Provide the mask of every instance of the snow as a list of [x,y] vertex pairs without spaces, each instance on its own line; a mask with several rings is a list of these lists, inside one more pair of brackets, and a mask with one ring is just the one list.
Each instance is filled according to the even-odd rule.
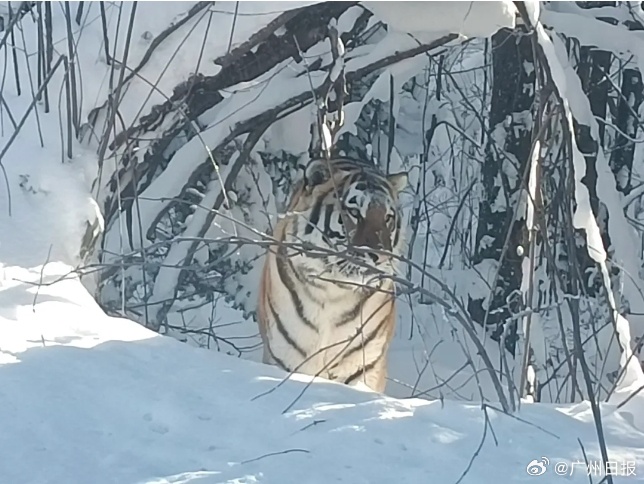
[[[183,241],[172,246],[169,250],[164,262],[164,266],[159,269],[159,273],[155,281],[155,285],[149,300],[150,308],[148,316],[150,321],[154,323],[159,327],[161,320],[158,316],[163,307],[163,302],[173,300],[181,270],[181,264],[185,259],[192,241]],[[198,237],[200,232],[205,225],[208,215],[212,212],[207,208],[214,206],[217,198],[223,189],[220,180],[210,181],[207,191],[200,204],[195,207],[195,211],[190,219],[189,225],[185,232],[185,238],[191,238]]]
[[[200,122],[209,127],[176,151],[168,166],[141,195],[133,211],[132,220],[139,220],[144,234],[155,218],[181,191],[184,182],[196,167],[208,160],[210,154],[204,145],[214,146],[221,142],[233,126],[280,104],[298,94],[310,91],[312,86],[317,88],[327,76],[316,72],[296,78],[291,65],[292,61],[288,59],[274,69],[252,81],[238,85],[234,94],[200,117]],[[436,12],[436,24],[449,29],[445,34],[458,31],[468,35],[481,35],[485,25],[485,32],[493,32],[501,26],[514,26],[514,8],[508,2],[496,2],[493,10],[488,3],[482,11],[476,2],[469,7],[465,4],[455,9],[448,1],[431,6]],[[355,71],[386,56],[392,55],[401,50],[417,47],[419,40],[426,41],[434,40],[442,36],[440,29],[432,24],[423,28],[431,33],[431,40],[416,33],[414,37],[399,31],[392,31],[367,54],[357,57],[354,52],[352,58],[344,60],[347,72]],[[398,86],[415,74],[425,62],[423,56],[418,56],[391,67],[381,76],[384,81],[392,74]],[[106,238],[106,248],[115,253],[120,253],[121,235],[119,231],[111,231]],[[141,238],[138,224],[133,224],[131,239],[135,249],[150,243],[145,237]],[[346,105],[347,120],[346,124],[348,131],[363,104],[357,102],[358,106]],[[383,98],[388,95],[389,82],[381,82],[370,97]],[[183,81],[188,70],[187,66],[178,70],[183,76],[179,77],[169,76],[167,83]],[[261,23],[248,21],[246,28],[257,28],[271,20],[262,18]],[[372,4],[367,2],[366,6],[380,14],[383,3]],[[220,38],[211,50],[224,52],[222,42]],[[191,34],[186,41],[201,41],[203,35]],[[412,2],[403,2],[406,9],[419,4]],[[307,53],[310,57],[319,46],[314,46]],[[180,47],[169,48],[175,44],[169,43],[168,48],[173,52]],[[149,66],[155,76],[159,75],[153,66]],[[447,19],[457,19],[452,23],[446,23]],[[397,2],[395,11],[401,8]],[[288,79],[288,88],[283,87]],[[328,51],[328,43],[323,46]],[[203,74],[211,74],[207,69]],[[126,121],[132,117],[126,116]]]
[[[631,344],[631,328],[628,321],[617,313],[617,308],[606,262],[607,256],[601,237],[599,227],[591,209],[588,190],[582,181],[586,171],[586,163],[575,139],[571,142],[575,177],[575,199],[578,205],[573,217],[574,226],[585,230],[589,256],[599,264],[613,314],[621,351],[620,366],[624,373],[622,382],[626,385],[644,382],[644,376],[641,367],[633,356]],[[579,78],[565,59],[565,48],[560,38],[554,33],[551,41],[541,23],[537,22],[536,27],[540,44],[543,48],[552,72],[552,76],[562,100],[569,131],[574,138],[573,114],[579,122],[590,127],[593,139],[599,139],[598,125],[592,113],[588,99],[583,93]],[[635,267],[636,256],[634,250],[637,246],[634,235],[625,218],[608,163],[602,149],[597,147],[597,188],[598,196],[607,206],[610,214],[609,231],[621,235],[614,240],[616,257],[627,267]],[[639,309],[644,303],[637,284],[630,277],[625,280],[625,293],[635,312],[640,313]]]
[[[518,419],[478,404],[390,398],[320,380],[305,390],[309,378],[298,375],[277,388],[284,375],[278,369],[195,348],[149,331],[131,321],[106,316],[74,275],[66,253],[48,248],[79,234],[73,231],[77,214],[59,210],[60,203],[89,210],[90,202],[81,179],[51,185],[46,195],[19,190],[19,173],[35,174],[48,162],[48,175],[59,180],[69,176],[69,167],[40,156],[24,157],[16,155],[5,160],[14,194],[14,215],[0,214],[0,224],[12,237],[2,237],[0,247],[0,409],[1,482],[40,484],[65,482],[120,483],[171,483],[334,482],[379,483],[456,482],[467,467],[485,432],[484,443],[462,483],[534,482],[525,469],[531,461],[548,458],[547,482],[554,482],[554,465],[569,475],[565,482],[588,483],[580,441],[592,465],[600,458],[588,403],[569,405],[524,404]],[[638,396],[618,410],[615,404],[604,404],[604,427],[611,460],[618,465],[618,474],[632,467],[637,475],[615,478],[615,482],[631,483],[644,481],[644,398]],[[24,153],[32,140],[25,140],[18,153]]]
[[[75,143],[71,160],[61,156],[67,120],[54,109],[46,116],[39,105],[44,147],[39,144],[35,115],[1,161],[7,172],[9,193],[0,182],[0,448],[0,482],[24,484],[71,483],[289,483],[377,483],[459,482],[476,484],[535,482],[525,469],[547,461],[546,482],[555,482],[554,465],[569,466],[561,482],[586,483],[584,451],[593,465],[600,457],[595,427],[588,402],[571,405],[523,404],[517,416],[506,415],[491,406],[482,407],[476,394],[468,395],[474,402],[412,398],[399,399],[320,380],[296,374],[282,384],[285,375],[276,368],[198,348],[155,333],[130,320],[106,316],[77,276],[81,240],[91,225],[102,223],[90,185],[96,171],[96,153]],[[601,404],[609,458],[618,465],[618,475],[631,466],[636,475],[615,478],[616,483],[644,482],[644,392],[625,402],[640,382],[619,388],[609,403]],[[93,9],[87,3],[78,65],[84,75],[82,118],[105,97],[107,68],[100,61],[102,34]],[[147,45],[145,31],[157,36],[161,27],[179,18],[192,4],[180,1],[160,8],[139,2],[131,61],[139,62]],[[299,6],[305,2],[242,3],[232,46],[284,9]],[[132,82],[121,112],[127,124],[136,116],[150,90]],[[166,93],[184,78],[192,66],[190,56],[178,55],[159,87]],[[497,18],[497,23],[510,21],[496,10],[482,11],[473,3],[472,17],[464,18],[459,32],[474,36],[474,18]],[[435,355],[442,354],[430,370],[438,381],[450,372],[440,364],[453,361],[454,345],[442,345]],[[16,95],[9,80],[3,95],[14,113],[21,117],[30,99]],[[253,109],[263,109],[287,95],[271,85]],[[455,271],[456,276],[480,288],[459,287],[461,294],[489,294],[481,282]],[[148,79],[156,79],[166,64],[151,62],[141,71]],[[227,47],[228,36],[212,35],[211,55]],[[218,1],[216,8],[230,22],[236,4]],[[157,298],[168,294],[172,274],[158,280]],[[205,153],[197,142],[186,145],[192,161]],[[411,63],[389,70],[400,84]],[[235,116],[239,105],[230,103],[216,114]],[[223,122],[207,135],[214,141],[225,135]],[[454,394],[464,395],[474,386],[460,387],[471,376],[463,375]],[[189,35],[186,45],[205,34],[203,23]],[[233,324],[238,312],[219,313],[223,324]],[[254,93],[237,92],[235,102],[252,101]],[[115,5],[109,4],[110,29],[115,29]],[[61,76],[56,75],[50,93],[60,93]],[[385,93],[385,82],[369,94],[377,98]],[[198,226],[206,214],[198,210],[192,221]],[[259,180],[261,191],[269,191],[267,176]],[[172,257],[180,261],[183,248],[179,243]],[[171,57],[175,43],[158,53]],[[353,70],[364,60],[353,59],[346,64]],[[3,147],[12,133],[6,128],[0,143]],[[218,181],[213,181],[208,197],[218,192]],[[434,337],[432,325],[427,324],[427,342]],[[249,106],[236,120],[253,115]],[[124,20],[132,5],[123,5]],[[304,80],[297,93],[310,88]],[[186,35],[194,23],[182,27]],[[271,140],[276,145],[286,133]],[[398,344],[397,352],[410,349]]]
[[[142,231],[144,235],[157,214],[171,202],[171,198],[179,194],[185,181],[196,167],[209,159],[210,153],[206,146],[216,146],[229,134],[231,126],[244,121],[282,103],[298,93],[310,91],[310,81],[306,76],[293,80],[290,91],[284,90],[279,80],[273,76],[266,75],[266,83],[258,90],[237,91],[234,96],[222,102],[215,123],[208,119],[208,112],[201,116],[204,122],[211,123],[210,127],[193,138],[175,153],[166,169],[142,192],[139,204],[133,208],[133,219],[142,221]],[[132,227],[133,232],[132,241],[134,245],[131,249],[139,248],[141,240],[139,228],[136,224]],[[117,234],[112,232],[106,240],[106,246],[116,252]],[[323,75],[310,74],[316,88],[325,80]],[[148,239],[143,237],[144,245],[150,243]],[[215,159],[211,159],[214,164],[219,162]]]
[[[235,16],[236,2],[224,1],[216,4],[212,9],[204,8],[167,40],[162,42],[151,58],[128,85],[120,106],[120,111],[127,126],[141,114],[145,104],[161,104],[177,85],[186,79],[196,69],[198,56],[184,54],[188,52],[199,53],[205,37],[206,41],[204,49],[207,53],[199,64],[199,71],[205,75],[215,75],[221,68],[211,61],[226,53],[230,42],[232,49],[246,40],[260,27],[267,24],[285,11],[315,3],[310,1],[266,2],[240,2]],[[78,70],[86,79],[83,85],[84,98],[88,101],[81,113],[81,119],[86,119],[90,110],[104,101],[109,90],[110,67],[105,64],[103,36],[98,5],[90,3],[85,5],[84,13],[85,23],[80,27],[77,42],[83,42],[83,48],[78,50]],[[164,2],[162,9],[156,3],[144,2],[137,4],[132,34],[133,44],[128,59],[128,65],[138,66],[152,42],[168,26],[179,21],[197,2]],[[125,46],[125,35],[133,4],[126,2],[121,5],[117,3],[105,4],[109,38],[119,37],[114,55],[115,46],[110,44],[110,55],[122,60]],[[61,19],[63,13],[61,8],[53,8],[55,24]],[[156,83],[157,89],[151,91],[149,82]],[[62,36],[64,31],[54,28],[54,32]],[[217,29],[206,30],[209,25],[217,25]],[[99,82],[86,82],[92,77]],[[227,35],[215,34],[219,30]],[[209,15],[213,19],[208,23]]]
[[[526,193],[524,190],[524,199],[527,206],[525,223],[528,234],[527,247],[520,247],[523,251],[521,288],[520,289],[522,294],[527,295],[531,294],[532,286],[534,282],[534,255],[532,255],[533,245],[537,242],[534,240],[536,231],[534,218],[535,202],[537,199],[537,195],[539,164],[539,160],[542,155],[542,149],[540,141],[536,140],[532,150],[530,162],[530,171],[528,181],[528,189]],[[526,300],[526,310],[530,312],[522,319],[522,328],[519,332],[529,345],[532,341],[532,337],[535,327],[538,327],[538,313],[533,315],[534,303],[531,299]],[[520,339],[519,344],[519,350],[522,357],[522,361],[518,368],[520,372],[527,370],[528,357],[525,353],[526,343]],[[546,352],[541,349],[536,347],[532,349],[539,358]],[[543,339],[535,338],[538,346]]]
[[487,37],[504,27],[513,28],[515,24],[515,7],[511,1],[503,0],[499,1],[475,2],[453,2],[449,1],[427,2],[400,1],[392,2],[383,2],[367,1],[361,3],[383,21],[395,30],[420,35],[428,33],[435,38],[451,33],[458,33],[465,37]]
[[[556,31],[577,38],[582,44],[596,47],[600,49],[612,51],[616,54],[626,54],[625,57],[633,56],[633,61],[641,71],[644,67],[644,59],[641,54],[644,44],[643,32],[631,31],[622,26],[614,26],[602,21],[578,13],[576,8],[574,14],[563,11],[557,11],[559,3],[555,3],[552,10],[548,9],[543,9],[539,18],[542,23]],[[584,11],[591,11],[584,9],[578,9]],[[595,9],[591,9],[596,14]]]
[[[313,383],[294,404],[309,379],[300,375],[276,388],[283,375],[278,369],[195,348],[151,332],[133,322],[105,316],[75,277],[37,288],[32,282],[51,283],[72,268],[63,262],[51,260],[41,276],[40,259],[36,253],[18,267],[12,254],[19,254],[27,235],[25,218],[9,219],[3,215],[1,222],[15,234],[11,241],[3,239],[0,297],[0,396],[3,458],[0,462],[0,481],[30,484],[69,482],[116,483],[169,483],[338,482],[377,483],[456,482],[468,465],[484,434],[486,414],[490,424],[482,447],[463,483],[534,482],[525,469],[532,460],[549,459],[548,476],[554,476],[554,465],[567,466],[567,483],[589,482],[578,437],[592,465],[600,458],[588,403],[564,406],[524,405],[518,419],[479,405],[412,399],[400,400],[323,381]],[[610,459],[618,465],[618,473],[632,466],[636,476],[615,478],[615,482],[631,483],[644,481],[644,427],[634,428],[634,416],[642,419],[642,400],[637,397],[621,409],[604,404],[604,424]],[[33,243],[44,250],[54,236],[52,231],[42,231]],[[23,200],[17,205],[24,215],[40,215]]]

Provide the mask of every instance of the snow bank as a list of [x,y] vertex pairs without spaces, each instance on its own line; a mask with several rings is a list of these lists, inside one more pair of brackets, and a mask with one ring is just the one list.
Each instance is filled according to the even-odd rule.
[[[588,483],[588,474],[579,465],[584,460],[577,438],[582,442],[591,462],[600,458],[588,404],[570,406],[524,405],[520,421],[488,408],[489,428],[485,430],[486,414],[479,405],[411,399],[397,400],[327,382],[314,383],[290,409],[283,413],[305,389],[306,378],[300,376],[275,389],[283,375],[278,369],[191,347],[148,331],[133,322],[104,316],[77,279],[42,287],[15,280],[39,281],[40,268],[27,269],[13,266],[3,253],[4,277],[0,287],[0,414],[2,458],[0,462],[0,482],[27,484],[68,483],[118,484],[163,483],[327,483],[331,482],[382,483],[456,482],[468,465],[484,435],[484,443],[463,483],[536,482],[525,470],[529,462],[546,457],[551,462],[545,482],[555,482],[554,463],[576,469],[563,482]],[[611,460],[634,469],[636,476],[617,478],[616,482],[632,483],[644,480],[644,432],[633,427],[633,413],[607,407],[604,425]],[[47,284],[70,268],[62,263],[50,264],[43,277]]]

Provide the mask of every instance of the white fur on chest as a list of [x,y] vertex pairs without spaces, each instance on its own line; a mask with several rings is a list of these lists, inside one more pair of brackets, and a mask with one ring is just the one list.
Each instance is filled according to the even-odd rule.
[[[300,286],[298,293],[304,315],[317,329],[317,332],[302,322],[292,297],[287,288],[280,284],[275,284],[272,293],[272,300],[281,322],[289,335],[306,354],[306,358],[288,343],[275,324],[271,325],[268,336],[273,354],[292,371],[310,374],[318,374],[322,377],[343,380],[376,359],[382,354],[386,339],[385,333],[382,329],[383,320],[390,310],[389,295],[382,293],[373,294],[366,300],[355,317],[346,318],[364,299],[363,293],[340,288],[334,282],[318,283],[324,286],[320,289],[307,284],[306,291]],[[372,337],[379,324],[380,328],[376,336]],[[345,355],[338,355],[344,351]],[[367,339],[371,340],[365,345]]]

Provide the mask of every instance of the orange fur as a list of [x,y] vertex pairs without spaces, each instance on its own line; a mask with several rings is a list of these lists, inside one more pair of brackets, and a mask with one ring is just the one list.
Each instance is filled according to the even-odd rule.
[[[280,218],[275,226],[273,236],[276,241],[267,251],[259,287],[257,317],[260,335],[263,343],[263,353],[262,362],[281,366],[271,353],[271,332],[277,331],[270,315],[272,310],[280,313],[280,308],[275,309],[275,302],[271,310],[269,298],[274,302],[276,287],[283,282],[276,273],[277,247],[284,240],[299,212],[310,209],[318,198],[326,195],[342,182],[343,177],[347,176],[346,172],[312,188],[306,188],[301,183],[296,186],[289,203],[286,216]],[[395,299],[391,294],[374,292],[365,297],[360,303],[360,315],[368,303],[377,307],[371,314],[375,321],[379,321],[377,328],[373,332],[375,336],[371,344],[379,344],[376,348],[382,348],[381,355],[374,365],[365,372],[364,376],[347,379],[354,381],[362,381],[377,392],[383,392],[386,385],[388,350],[394,334],[396,319],[396,308]],[[332,371],[323,372],[316,367],[308,368],[309,371],[289,367],[285,370],[313,374],[333,379]],[[322,313],[315,321],[327,331],[337,332],[334,325]],[[342,302],[342,298],[326,299],[326,303],[331,308]],[[389,280],[382,286],[393,293],[394,283]],[[300,284],[296,289],[301,293],[306,293],[307,289]],[[288,320],[281,324],[296,324]],[[359,335],[355,342],[361,341]],[[347,351],[343,349],[342,356]],[[351,298],[351,303],[355,304]]]

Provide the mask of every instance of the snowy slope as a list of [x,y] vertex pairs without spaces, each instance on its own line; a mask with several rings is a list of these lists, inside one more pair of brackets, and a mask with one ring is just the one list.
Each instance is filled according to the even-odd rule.
[[[489,427],[485,430],[486,414],[479,405],[382,397],[328,382],[314,383],[287,412],[283,413],[306,387],[304,376],[274,389],[283,376],[277,369],[196,348],[150,332],[134,322],[106,317],[75,277],[52,284],[72,268],[53,256],[43,270],[43,257],[52,241],[64,234],[55,227],[67,225],[66,215],[44,208],[29,194],[15,195],[15,216],[0,215],[0,223],[5,230],[0,248],[0,424],[0,449],[0,482],[21,484],[70,483],[133,483],[202,482],[330,483],[457,482],[485,435],[483,446],[463,483],[531,482],[525,466],[534,459],[548,458],[551,464],[584,461],[579,438],[591,461],[599,458],[596,435],[588,404],[569,406],[524,405],[518,420],[488,408]],[[625,483],[644,481],[644,399],[634,399],[619,411],[606,405],[604,425],[610,458],[621,465],[635,462],[636,476],[615,479]],[[558,478],[550,468],[540,482],[589,482],[578,464],[571,478]],[[66,200],[69,192],[82,188],[69,183],[47,194],[53,206]],[[11,168],[22,165],[21,171],[35,170],[39,164],[8,159],[12,186],[16,191],[19,181]],[[58,176],[66,176],[66,168],[58,165]]]
[[[41,273],[41,255],[58,235],[47,228],[42,211],[25,196],[15,201],[21,217],[0,220],[13,236],[2,238],[0,294],[0,444],[0,483],[133,483],[204,482],[328,483],[457,482],[485,435],[484,444],[463,483],[531,482],[525,466],[534,459],[548,458],[552,466],[560,461],[570,465],[584,460],[579,438],[591,462],[599,458],[596,435],[588,404],[569,406],[524,405],[518,420],[488,408],[489,426],[485,432],[486,413],[478,405],[382,397],[328,382],[314,383],[287,412],[283,413],[306,387],[304,376],[274,389],[283,376],[277,369],[196,348],[153,333],[135,323],[105,316],[75,277],[50,285],[71,268],[52,259]],[[634,462],[636,475],[615,480],[626,483],[644,481],[644,399],[635,399],[618,411],[606,405],[604,425],[611,460],[626,465]],[[551,467],[541,482],[588,482],[588,475],[577,465],[571,478],[558,478]],[[64,189],[50,192],[53,202],[66,199]],[[30,256],[22,251],[23,245],[33,251]],[[35,233],[32,228],[39,225],[46,229]],[[41,279],[47,286],[33,285]]]

